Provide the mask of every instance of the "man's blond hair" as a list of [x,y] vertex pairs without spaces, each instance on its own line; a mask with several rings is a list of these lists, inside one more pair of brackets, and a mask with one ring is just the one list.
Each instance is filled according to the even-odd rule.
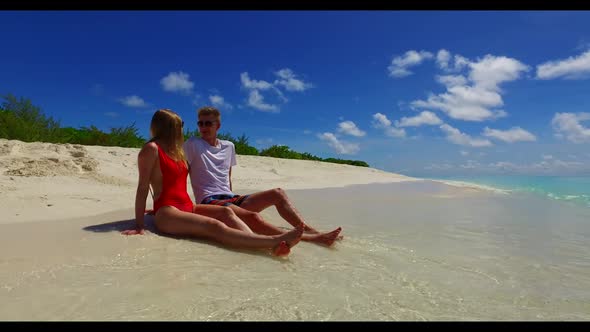
[[220,121],[221,116],[220,112],[217,108],[210,106],[204,106],[197,111],[198,113],[198,117],[203,116],[214,115],[217,121]]

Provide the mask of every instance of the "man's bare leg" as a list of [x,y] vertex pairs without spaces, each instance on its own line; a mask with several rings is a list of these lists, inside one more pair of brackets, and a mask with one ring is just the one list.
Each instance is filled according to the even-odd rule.
[[253,231],[244,221],[239,218],[233,210],[228,207],[224,206],[214,205],[200,204],[196,204],[193,208],[193,213],[213,218],[218,220],[222,222],[228,226],[232,228],[244,231],[249,233],[253,233],[271,235],[276,235],[279,233],[264,233]]
[[303,223],[305,232],[314,234],[319,234],[320,232],[306,224],[302,217],[290,201],[282,188],[276,188],[270,190],[259,192],[249,195],[249,197],[243,201],[240,206],[241,208],[255,212],[259,212],[271,206],[275,206],[280,216],[293,226]]
[[[235,213],[236,217],[242,221],[253,231],[258,234],[271,235],[275,235],[284,234],[286,231],[275,226],[264,220],[262,216],[257,212],[250,211],[238,206],[232,204],[227,207]],[[308,234],[303,234],[302,240],[319,244],[331,246],[337,238],[338,239],[341,228],[339,227],[331,232]]]

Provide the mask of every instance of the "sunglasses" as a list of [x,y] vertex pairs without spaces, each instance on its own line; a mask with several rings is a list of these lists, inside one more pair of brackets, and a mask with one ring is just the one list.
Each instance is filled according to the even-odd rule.
[[200,127],[210,127],[215,123],[218,121],[198,121],[197,124]]

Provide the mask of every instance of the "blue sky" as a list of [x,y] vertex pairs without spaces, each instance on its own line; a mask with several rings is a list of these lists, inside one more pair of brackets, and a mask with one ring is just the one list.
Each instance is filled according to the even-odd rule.
[[0,31],[5,32],[0,60],[0,93],[27,97],[66,126],[97,126],[103,130],[135,123],[146,138],[152,113],[157,108],[171,108],[181,115],[190,129],[196,128],[196,108],[214,104],[222,110],[222,129],[236,136],[245,133],[258,149],[278,143],[323,157],[364,160],[377,168],[411,175],[428,176],[462,174],[550,174],[557,175],[590,174],[590,12],[376,11],[327,11],[157,12],[84,12],[68,11],[64,12],[0,12]]

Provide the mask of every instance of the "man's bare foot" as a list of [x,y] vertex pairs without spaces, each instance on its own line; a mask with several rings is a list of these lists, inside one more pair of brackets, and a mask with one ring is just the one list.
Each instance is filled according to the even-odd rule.
[[330,232],[318,234],[316,235],[305,235],[305,236],[301,238],[306,241],[312,242],[328,246],[332,246],[335,240],[337,240],[342,229],[343,228],[339,227],[338,228]]
[[278,245],[273,248],[273,253],[278,256],[283,256],[289,253],[291,248],[295,246],[300,241],[303,234],[304,224],[299,224],[296,228],[280,236],[279,239],[282,240]]
[[304,230],[305,233],[310,234],[321,234],[321,232],[307,225],[305,225]]

